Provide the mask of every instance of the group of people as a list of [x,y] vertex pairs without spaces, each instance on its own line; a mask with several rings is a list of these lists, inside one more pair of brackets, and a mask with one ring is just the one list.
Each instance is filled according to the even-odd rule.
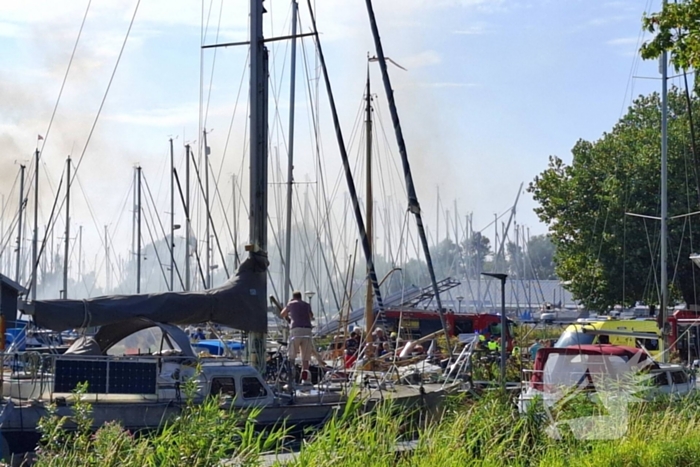
[[396,342],[397,338],[397,332],[392,332],[388,337],[383,328],[378,327],[371,333],[371,338],[367,340],[362,347],[362,332],[360,328],[356,327],[345,341],[344,352],[345,367],[350,368],[354,364],[363,349],[365,356],[370,356],[379,357],[391,352],[394,349],[392,344]]

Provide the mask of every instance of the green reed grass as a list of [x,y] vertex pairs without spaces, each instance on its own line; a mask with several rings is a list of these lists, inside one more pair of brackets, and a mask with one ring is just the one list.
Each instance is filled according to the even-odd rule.
[[[668,398],[647,403],[635,402],[629,407],[627,431],[620,439],[597,441],[579,440],[569,430],[561,429],[562,439],[553,439],[544,431],[550,420],[534,409],[524,415],[519,414],[511,397],[496,391],[480,398],[454,397],[446,402],[442,419],[437,422],[426,421],[416,414],[388,403],[380,404],[368,411],[356,394],[321,428],[309,436],[292,460],[278,461],[276,465],[327,467],[358,466],[435,467],[466,466],[651,466],[655,467],[700,465],[700,397],[693,396],[678,400]],[[203,404],[187,403],[181,415],[168,423],[157,433],[137,438],[114,423],[107,424],[94,433],[90,429],[90,406],[80,399],[79,388],[74,416],[69,420],[50,415],[41,423],[44,435],[35,466],[173,466],[260,465],[262,453],[280,450],[288,432],[284,426],[261,433],[254,431],[254,414],[220,409],[220,400],[212,399]],[[555,421],[596,414],[603,415],[604,411],[581,395],[551,413]],[[411,451],[398,451],[401,441],[416,439]],[[66,425],[77,429],[66,432]]]

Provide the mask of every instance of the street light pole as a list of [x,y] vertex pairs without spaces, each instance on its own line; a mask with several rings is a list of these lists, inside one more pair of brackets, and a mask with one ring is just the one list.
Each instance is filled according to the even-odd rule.
[[508,274],[498,273],[481,273],[483,275],[495,278],[501,280],[501,352],[500,365],[501,387],[504,392],[506,388],[506,374],[507,352],[507,343],[508,341],[506,336],[507,328],[507,321],[505,309],[505,285]]

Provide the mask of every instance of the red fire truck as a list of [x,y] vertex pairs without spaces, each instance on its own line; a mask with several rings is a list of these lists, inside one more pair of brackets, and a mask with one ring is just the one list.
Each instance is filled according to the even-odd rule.
[[[387,332],[398,332],[401,326],[401,336],[411,339],[416,339],[442,329],[439,313],[435,310],[397,309],[387,309],[384,318],[387,328]],[[501,336],[500,315],[493,314],[456,313],[449,311],[444,314],[449,334],[456,337],[462,334],[472,334],[477,332],[484,335],[488,338],[497,338]],[[507,336],[507,349],[512,350],[514,333],[512,320],[508,319]]]
[[692,310],[676,310],[672,315],[668,317],[669,329],[669,339],[670,349],[678,351],[680,357],[684,360],[692,361],[700,358],[700,312]]

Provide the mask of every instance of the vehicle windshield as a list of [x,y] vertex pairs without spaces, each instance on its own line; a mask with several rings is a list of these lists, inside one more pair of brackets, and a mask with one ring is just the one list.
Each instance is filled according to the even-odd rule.
[[592,344],[596,336],[592,334],[587,334],[582,332],[570,331],[565,331],[560,337],[554,345],[555,348],[563,348],[571,346],[582,345],[588,345]]

